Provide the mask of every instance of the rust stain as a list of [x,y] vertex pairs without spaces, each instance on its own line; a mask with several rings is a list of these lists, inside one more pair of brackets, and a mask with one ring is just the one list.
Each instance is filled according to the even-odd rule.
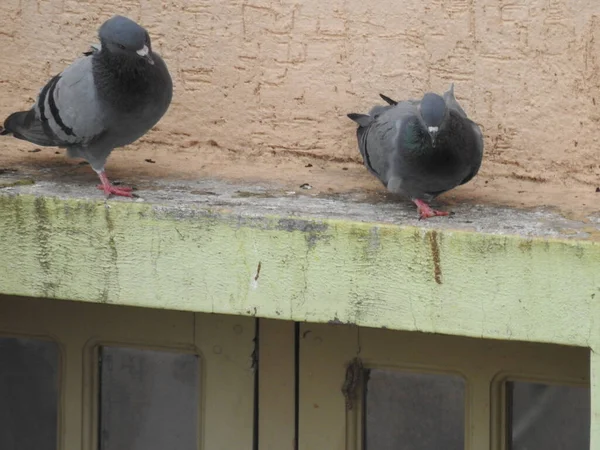
[[441,285],[442,281],[441,277],[442,277],[440,257],[439,247],[438,242],[438,232],[434,230],[429,233],[429,238],[434,267],[434,278],[436,283]]
[[254,278],[254,281],[257,281],[259,277],[261,269],[261,263],[259,260],[257,267],[256,274]]

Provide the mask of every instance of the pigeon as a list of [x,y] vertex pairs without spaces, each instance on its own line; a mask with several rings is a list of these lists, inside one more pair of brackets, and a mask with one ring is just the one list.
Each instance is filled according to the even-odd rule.
[[53,77],[41,90],[33,107],[28,111],[15,112],[6,119],[0,133],[43,146],[66,148],[68,157],[85,159],[99,176],[101,183],[97,188],[103,190],[107,197],[111,195],[132,197],[132,188],[112,185],[105,172],[106,161],[113,149],[133,143],[158,123],[168,109],[172,99],[172,80],[166,65],[161,57],[152,50],[151,41],[147,31],[131,19],[117,15],[102,24],[97,33],[101,44],[95,44],[61,73]]
[[366,167],[390,192],[408,197],[416,204],[420,219],[449,215],[449,212],[432,209],[428,203],[441,194],[470,181],[479,171],[482,161],[484,145],[480,127],[469,119],[454,96],[454,83],[442,96],[429,92],[419,100],[395,101],[380,93],[387,106],[374,106],[368,114],[351,113],[347,116],[358,124],[357,135],[359,149]]

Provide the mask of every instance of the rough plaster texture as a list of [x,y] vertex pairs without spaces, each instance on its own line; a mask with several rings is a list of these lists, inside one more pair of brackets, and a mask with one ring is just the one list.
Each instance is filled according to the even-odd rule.
[[[162,53],[174,76],[175,96],[171,110],[153,133],[112,157],[109,169],[128,164],[116,173],[127,178],[150,176],[199,178],[209,175],[250,179],[278,178],[296,186],[305,180],[322,190],[383,189],[361,166],[352,123],[344,115],[351,111],[366,111],[382,91],[393,97],[416,96],[429,89],[439,91],[455,80],[458,98],[485,131],[486,153],[480,178],[456,191],[461,200],[517,206],[547,204],[581,212],[600,207],[595,188],[600,182],[600,153],[597,148],[600,111],[600,3],[595,0],[420,0],[364,2],[360,0],[306,1],[277,0],[128,1],[4,0],[0,3],[0,46],[3,50],[0,71],[0,115],[28,106],[42,84],[94,41],[97,25],[115,12],[125,13],[148,27],[156,49]],[[29,156],[32,146],[5,139],[0,140],[0,164],[12,167],[25,161],[35,165],[57,164],[63,158],[48,150]],[[152,157],[155,166],[143,161]]]

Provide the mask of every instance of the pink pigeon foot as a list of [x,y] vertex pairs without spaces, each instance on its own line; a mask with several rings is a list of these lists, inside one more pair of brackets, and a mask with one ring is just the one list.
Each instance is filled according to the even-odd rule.
[[425,219],[437,216],[449,216],[449,212],[436,210],[432,209],[428,204],[421,200],[417,199],[412,201],[416,204],[419,214],[419,220]]
[[107,196],[113,195],[120,196],[129,197],[133,197],[132,192],[133,189],[131,187],[123,186],[118,187],[111,184],[106,175],[104,171],[100,171],[102,172],[98,172],[99,177],[102,184],[97,186],[98,189],[104,191]]

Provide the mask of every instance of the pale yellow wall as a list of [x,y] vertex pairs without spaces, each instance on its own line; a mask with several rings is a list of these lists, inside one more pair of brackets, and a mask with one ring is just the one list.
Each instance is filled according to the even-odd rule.
[[[142,1],[2,0],[0,4],[0,116],[27,106],[48,77],[58,72],[94,39],[97,26],[114,12],[124,13],[146,25],[152,35],[155,48],[163,54],[176,81],[174,104],[151,141],[166,147],[195,148],[213,139],[220,147],[249,153],[275,150],[275,154],[308,151],[314,154],[359,159],[352,125],[344,113],[365,110],[384,92],[392,96],[419,95],[424,89],[444,90],[452,80],[457,83],[457,95],[471,115],[484,126],[486,137],[486,173],[507,177],[515,171],[526,176],[594,183],[600,170],[600,155],[597,150],[600,90],[600,3],[596,0],[434,0],[321,1],[221,0]],[[1,149],[15,145],[3,140]]]

